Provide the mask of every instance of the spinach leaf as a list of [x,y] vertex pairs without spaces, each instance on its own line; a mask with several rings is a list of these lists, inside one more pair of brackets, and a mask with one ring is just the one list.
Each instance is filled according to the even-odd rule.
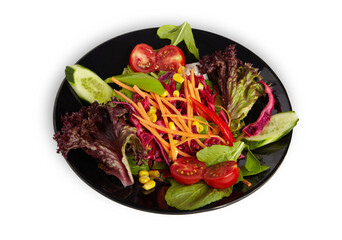
[[199,51],[197,47],[196,46],[192,31],[190,26],[188,22],[185,22],[179,26],[171,25],[164,25],[160,27],[157,31],[157,34],[160,38],[165,39],[170,39],[171,41],[170,45],[178,46],[177,45],[184,40],[184,41],[189,51],[190,52],[198,59],[200,59],[199,55]]
[[209,167],[218,163],[225,161],[237,161],[241,154],[247,145],[246,146],[244,142],[238,141],[233,144],[233,146],[217,145],[213,145],[209,147],[203,148],[202,150],[198,151],[196,155],[197,159],[205,163],[207,167]]
[[173,179],[169,179],[172,186],[166,191],[165,199],[168,205],[176,208],[180,210],[192,210],[197,209],[211,203],[219,200],[225,197],[228,197],[232,192],[232,187],[225,189],[221,190],[212,188],[203,181],[190,185],[184,185],[179,183]]
[[243,176],[249,176],[258,174],[268,169],[270,167],[263,165],[261,165],[260,161],[256,158],[254,154],[248,149],[245,166],[241,167],[240,170]]

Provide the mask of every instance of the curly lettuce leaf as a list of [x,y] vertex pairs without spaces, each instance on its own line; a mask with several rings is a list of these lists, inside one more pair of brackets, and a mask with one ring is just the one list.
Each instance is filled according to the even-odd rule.
[[105,105],[100,105],[96,102],[88,106],[82,107],[80,111],[72,113],[71,115],[67,114],[62,118],[63,126],[53,137],[57,141],[58,147],[57,152],[60,153],[67,159],[68,152],[73,149],[82,149],[89,155],[96,159],[99,168],[109,175],[113,175],[117,177],[125,187],[133,184],[134,180],[127,160],[126,151],[132,153],[137,159],[141,159],[145,154],[145,150],[136,134],[136,128],[129,125],[126,122],[128,115],[128,110],[122,105],[117,105],[108,103]]
[[248,63],[242,63],[242,61],[237,58],[235,45],[230,45],[223,51],[218,51],[211,55],[204,56],[199,62],[198,70],[203,74],[207,74],[210,80],[212,80],[219,87],[222,106],[226,108],[228,111],[232,120],[230,128],[231,127],[232,131],[236,131],[240,129],[244,126],[243,120],[259,97],[264,94],[264,88],[256,81],[257,79],[261,80],[262,78],[257,68],[252,67],[252,65]]
[[178,26],[172,25],[164,25],[160,27],[157,31],[157,35],[162,39],[170,39],[171,41],[170,45],[172,45],[177,46],[180,42],[184,41],[190,53],[191,52],[197,59],[201,58],[199,56],[199,51],[197,47],[196,46],[191,27],[190,26],[188,22],[184,22],[184,23]]

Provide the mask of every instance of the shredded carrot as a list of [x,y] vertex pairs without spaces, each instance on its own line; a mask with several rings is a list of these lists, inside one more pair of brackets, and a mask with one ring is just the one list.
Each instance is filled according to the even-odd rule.
[[199,93],[199,89],[197,88],[195,88],[195,94],[196,98],[195,99],[199,101],[200,103],[201,101],[200,94]]
[[[169,140],[170,146],[170,157],[172,161],[175,161],[177,157],[177,152],[176,148],[174,144],[173,138],[171,133],[168,133]],[[165,108],[160,99],[159,95],[155,94],[154,95],[155,99],[156,99],[162,114],[165,114]],[[170,126],[169,125],[167,117],[163,116],[164,122],[166,127]]]
[[228,119],[228,125],[229,127],[231,123],[231,119],[230,115],[227,110],[223,107],[219,105],[216,106],[220,107],[227,115]]
[[195,88],[195,82],[194,69],[191,69],[190,72],[190,79],[191,83]]
[[119,81],[114,77],[112,77],[112,81],[121,87],[127,90],[135,93],[135,91],[132,87],[128,86],[123,83]]
[[138,111],[141,116],[143,116],[143,113],[136,103],[120,92],[114,89],[115,93],[122,97],[125,100],[129,103]]
[[186,116],[180,115],[169,114],[165,114],[166,117],[171,117],[169,118],[176,117],[189,120],[194,121],[196,121],[202,124],[206,125],[211,128],[213,128],[210,124],[199,119],[197,119],[193,117],[191,118]]
[[[184,84],[183,82],[184,87],[184,91],[186,99],[187,105],[187,115],[190,117],[192,117],[191,104],[189,97],[188,82],[187,77],[184,71],[185,70],[181,68],[181,70],[184,80]],[[188,127],[190,130],[191,132],[191,121],[188,121]]]
[[144,92],[140,90],[140,88],[135,85],[134,84],[133,88],[136,92],[137,93],[142,97],[145,98],[147,97],[149,100],[150,104],[158,109],[159,109],[159,105],[153,100],[151,95]]
[[133,115],[139,119],[141,123],[144,123],[154,128],[164,132],[173,134],[181,136],[196,138],[208,138],[212,137],[211,135],[203,134],[197,134],[185,132],[180,131],[176,130],[174,130],[164,127],[160,126],[149,121],[147,121],[140,117],[134,114]]
[[186,99],[181,97],[164,97],[166,98],[162,98],[169,101],[173,101],[173,100],[186,102]]

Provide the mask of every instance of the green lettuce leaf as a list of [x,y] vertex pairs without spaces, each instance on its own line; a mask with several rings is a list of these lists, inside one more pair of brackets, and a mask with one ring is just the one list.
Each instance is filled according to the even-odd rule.
[[178,182],[173,179],[169,179],[171,186],[167,191],[165,197],[166,202],[169,206],[174,207],[180,210],[194,210],[202,207],[206,205],[219,200],[225,197],[228,197],[232,192],[233,188],[231,187],[226,189],[220,190],[212,188],[203,181],[190,185],[184,185]]
[[242,141],[238,141],[233,144],[233,146],[217,145],[213,145],[209,147],[204,148],[201,150],[197,152],[196,156],[198,160],[204,162],[206,165],[208,167],[224,161],[237,161],[241,154],[247,145],[243,142]]
[[199,58],[199,51],[197,47],[196,46],[191,27],[190,26],[188,22],[185,22],[179,26],[171,25],[164,25],[160,27],[157,31],[157,35],[162,39],[170,39],[171,41],[170,45],[178,46],[177,45],[184,40],[184,41],[190,53],[191,52],[198,60]]

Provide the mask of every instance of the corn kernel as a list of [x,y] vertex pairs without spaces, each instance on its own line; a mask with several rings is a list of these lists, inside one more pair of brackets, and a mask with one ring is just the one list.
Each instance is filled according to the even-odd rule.
[[157,120],[157,115],[154,113],[149,113],[148,116],[152,122],[156,122]]
[[180,74],[182,74],[182,68],[184,72],[185,68],[186,67],[182,66],[178,69],[177,73]]
[[157,170],[150,170],[149,173],[150,177],[155,178],[156,178],[160,177],[160,172]]
[[198,89],[201,90],[205,89],[204,88],[204,85],[201,83],[198,84]]
[[150,182],[150,180],[149,176],[142,176],[140,177],[139,178],[139,182],[143,184],[147,183],[149,180]]
[[179,83],[183,83],[184,81],[184,79],[180,74],[176,73],[173,75],[173,80],[174,80]]
[[149,181],[145,183],[142,187],[144,188],[142,189],[149,190],[155,187],[156,186],[156,182],[153,180],[149,180]]
[[199,122],[195,121],[191,124],[197,127],[196,128],[198,133],[202,132],[204,129],[203,124],[202,126]]
[[148,113],[156,113],[157,112],[157,108],[153,106],[150,106],[149,109]]
[[159,95],[162,97],[167,97],[169,93],[166,89],[163,94]]
[[169,128],[172,130],[177,130],[175,125],[174,122],[169,122]]
[[180,95],[179,91],[177,90],[176,89],[173,93],[173,97],[179,97]]
[[149,176],[149,171],[144,170],[140,170],[139,173],[139,177],[145,176]]

